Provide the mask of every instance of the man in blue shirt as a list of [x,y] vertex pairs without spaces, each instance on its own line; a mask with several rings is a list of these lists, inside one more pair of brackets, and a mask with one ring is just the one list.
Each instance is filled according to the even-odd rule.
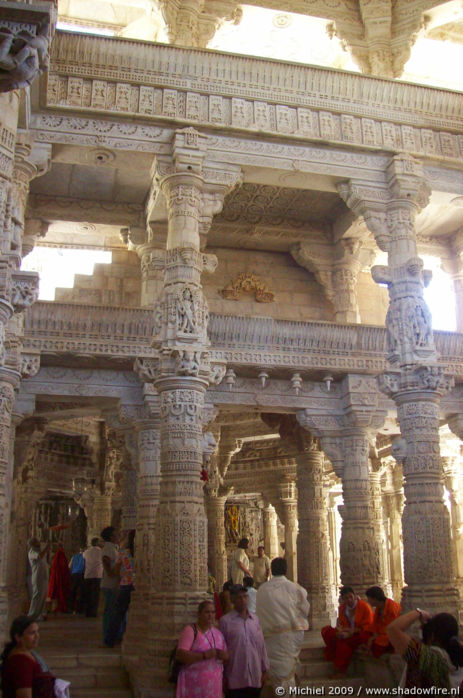
[[85,561],[82,553],[84,549],[80,548],[79,551],[74,554],[69,563],[69,567],[71,574],[71,587],[68,607],[70,612],[82,614],[84,612],[83,595],[83,585],[85,566]]

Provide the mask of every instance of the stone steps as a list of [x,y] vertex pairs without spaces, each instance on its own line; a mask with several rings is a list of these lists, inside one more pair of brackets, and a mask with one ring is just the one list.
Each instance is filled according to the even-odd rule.
[[128,674],[122,664],[120,653],[120,648],[108,649],[101,646],[101,621],[67,616],[50,619],[40,628],[41,636],[39,650],[54,675],[71,683],[70,689],[72,698],[132,698]]

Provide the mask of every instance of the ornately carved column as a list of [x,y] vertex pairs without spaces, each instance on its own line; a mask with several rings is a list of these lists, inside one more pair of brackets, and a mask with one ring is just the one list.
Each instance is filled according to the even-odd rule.
[[371,435],[368,431],[360,428],[350,430],[340,438],[325,437],[321,441],[322,447],[330,459],[337,475],[342,479],[343,497],[343,505],[339,507],[342,519],[342,531],[340,545],[341,582],[360,590],[372,585],[381,585],[383,581],[380,560],[379,543],[375,535],[374,514],[369,477],[369,465],[368,458]]
[[386,537],[384,527],[384,518],[382,502],[381,472],[372,466],[370,473],[370,481],[373,512],[374,532],[380,555],[380,568],[382,572],[382,581],[383,589],[386,595],[390,597],[391,591],[390,577],[389,570],[389,562]]
[[287,578],[297,583],[297,546],[298,524],[298,494],[295,481],[289,478],[286,478],[278,484],[279,498],[279,510],[281,519],[285,532],[285,557],[287,564]]
[[341,192],[349,205],[364,216],[380,247],[388,253],[388,266],[372,268],[372,274],[375,281],[389,285],[390,304],[386,319],[389,371],[379,377],[379,388],[396,402],[403,443],[401,459],[403,463],[405,502],[403,525],[405,587],[402,606],[406,609],[422,605],[432,610],[445,610],[457,613],[458,599],[451,553],[450,518],[443,499],[443,474],[439,443],[439,403],[442,395],[452,387],[453,378],[444,374],[444,367],[439,365],[432,334],[431,316],[423,296],[423,288],[429,279],[418,256],[414,221],[417,213],[428,203],[429,191],[420,161],[404,154],[393,156],[386,170],[388,189],[373,201],[368,186],[352,184],[341,186]]
[[4,634],[6,628],[8,613],[7,563],[9,523],[10,516],[12,468],[10,468],[10,431],[12,427],[12,412],[15,399],[15,389],[19,387],[20,378],[19,374],[1,366],[0,371],[0,634]]
[[209,570],[216,580],[216,589],[220,591],[224,583],[228,578],[227,569],[227,557],[225,545],[225,505],[228,495],[228,489],[224,493],[219,486],[219,489],[209,489],[206,496],[205,500],[207,512],[208,524]]
[[[142,661],[150,666],[150,680],[145,676],[140,680],[134,671],[136,695],[144,698],[171,694],[166,682],[166,667],[173,640],[182,626],[195,618],[198,602],[207,594],[207,519],[204,506],[203,482],[200,478],[203,461],[203,440],[204,396],[212,376],[207,332],[208,306],[201,285],[202,270],[214,271],[217,259],[200,251],[199,223],[204,211],[206,138],[191,128],[176,132],[172,147],[172,157],[168,160],[158,160],[158,182],[168,205],[168,230],[163,292],[155,310],[153,344],[159,351],[159,364],[152,380],[159,395],[160,422],[161,476],[155,530],[156,542],[153,561],[155,590],[152,596],[151,615],[153,626]],[[216,212],[231,182],[216,188]]]
[[[136,409],[136,415],[131,407],[125,410],[125,416],[130,418],[138,436],[138,454],[137,513],[135,546],[136,550],[135,563],[136,588],[132,595],[127,627],[122,650],[124,663],[132,675],[137,674],[139,684],[149,685],[151,681],[151,666],[143,661],[146,644],[150,640],[152,631],[152,597],[155,591],[154,553],[157,542],[155,530],[157,509],[159,498],[160,460],[160,426],[158,397],[154,395],[145,396],[145,406]],[[140,378],[143,371],[139,370]]]
[[311,447],[296,455],[297,470],[299,536],[298,541],[298,582],[307,590],[311,605],[310,614],[310,629],[319,629],[336,617],[335,600],[333,596],[333,584],[328,523],[327,491],[324,474],[324,457],[316,439],[312,439]]

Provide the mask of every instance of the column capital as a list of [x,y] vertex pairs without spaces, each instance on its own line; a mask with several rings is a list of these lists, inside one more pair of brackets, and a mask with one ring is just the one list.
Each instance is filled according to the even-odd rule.
[[424,172],[423,165],[421,161],[406,153],[399,153],[391,158],[386,170],[386,176],[391,198],[391,205],[395,204],[399,201],[403,204],[414,207],[417,213],[428,204],[431,191],[430,187],[425,177]]

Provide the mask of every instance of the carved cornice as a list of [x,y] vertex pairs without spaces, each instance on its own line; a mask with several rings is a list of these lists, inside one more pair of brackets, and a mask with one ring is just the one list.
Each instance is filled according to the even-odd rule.
[[[455,93],[318,68],[271,63],[265,60],[166,46],[132,43],[129,51],[127,41],[59,33],[53,44],[52,68],[47,78],[47,107],[55,109],[84,109],[88,112],[101,112],[137,115],[144,119],[217,127],[339,143],[391,151],[399,150],[426,157],[462,160],[463,151],[462,95]],[[175,66],[188,64],[188,86]],[[138,127],[130,125],[128,133]],[[378,119],[378,103],[382,114]]]

